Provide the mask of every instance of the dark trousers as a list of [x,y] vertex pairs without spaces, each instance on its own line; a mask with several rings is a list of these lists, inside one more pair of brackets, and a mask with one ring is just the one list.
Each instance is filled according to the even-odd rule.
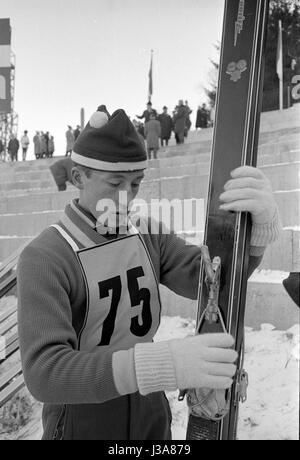
[[178,144],[183,144],[184,142],[184,132],[178,132],[180,133],[175,133],[175,137],[177,145]]
[[57,420],[51,420],[50,414],[46,416],[47,409],[44,413],[44,440],[159,440],[171,440],[171,414],[168,401],[164,393],[158,392],[146,396],[142,396],[138,393],[121,397],[101,404],[73,405],[66,406],[65,412],[60,411],[60,415]]
[[161,146],[164,147],[164,143],[167,147],[168,145],[169,139],[165,138],[161,138]]
[[22,150],[22,160],[25,161],[26,161],[27,152],[28,148],[27,147],[23,147]]
[[147,149],[148,159],[151,160],[151,152],[153,152],[153,158],[156,159],[157,159],[157,155],[158,149],[153,149],[149,148]]

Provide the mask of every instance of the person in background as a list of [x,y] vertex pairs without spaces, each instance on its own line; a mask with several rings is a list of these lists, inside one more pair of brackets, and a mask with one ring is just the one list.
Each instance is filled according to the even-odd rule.
[[168,113],[168,109],[165,105],[163,108],[163,113],[161,113],[158,117],[158,121],[160,122],[161,128],[161,137],[160,135],[161,143],[161,147],[164,147],[164,143],[167,147],[171,136],[173,126],[173,122],[171,117]]
[[74,166],[74,164],[70,157],[66,157],[58,160],[49,167],[58,189],[58,191],[64,191],[67,189],[67,185],[68,181],[71,185],[73,183],[72,178],[72,169]]
[[188,103],[187,99],[184,106],[186,111],[186,120],[185,133],[185,137],[188,137],[188,133],[190,129],[192,124],[190,119],[190,115],[191,115],[193,111],[190,108],[188,104]]
[[46,156],[47,147],[46,143],[45,134],[42,130],[40,135],[41,147],[41,153],[40,158],[45,158]]
[[54,138],[51,134],[49,137],[48,146],[48,157],[51,158],[52,158],[55,150]]
[[153,112],[150,116],[150,120],[145,124],[145,132],[147,147],[148,159],[151,159],[151,154],[153,151],[153,155],[154,159],[157,159],[157,153],[159,149],[159,141],[161,134],[161,126],[154,113]]
[[73,131],[71,126],[69,125],[68,124],[68,129],[66,133],[66,155],[64,156],[68,156],[71,155],[73,150],[75,139]]
[[34,150],[34,154],[37,160],[38,159],[41,157],[42,152],[41,139],[40,132],[38,131],[36,131],[36,133],[34,137],[33,138]]
[[208,127],[208,120],[209,116],[208,113],[205,102],[202,106],[202,107],[199,106],[197,111],[196,128],[196,129],[201,128],[199,129],[204,129]]
[[152,108],[152,104],[150,100],[147,104],[147,108],[143,113],[141,116],[137,115],[135,116],[139,119],[144,119],[146,124],[150,119],[150,115],[153,114],[154,114],[155,118],[157,117],[157,113],[155,109]]
[[20,145],[19,141],[18,140],[14,134],[12,134],[8,145],[8,152],[11,158],[12,163],[13,162],[16,161],[17,163],[18,159],[18,152]]
[[28,135],[28,131],[24,131],[24,133],[21,139],[22,155],[22,161],[26,161],[26,158],[28,149],[30,142]]
[[176,106],[174,113],[173,119],[174,125],[174,130],[176,142],[178,144],[183,144],[184,142],[184,138],[186,126],[187,113],[184,105],[183,100],[179,100],[178,106]]
[[80,134],[81,130],[81,127],[78,125],[77,125],[75,130],[74,131],[74,138],[75,142],[76,140]]
[[44,134],[45,146],[45,157],[48,158],[49,156],[49,133],[48,131]]

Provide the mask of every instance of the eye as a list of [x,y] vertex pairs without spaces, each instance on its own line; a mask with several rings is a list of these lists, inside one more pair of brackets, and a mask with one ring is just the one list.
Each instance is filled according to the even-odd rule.
[[108,182],[108,183],[111,187],[115,187],[116,188],[120,186],[121,184],[120,183],[116,183]]

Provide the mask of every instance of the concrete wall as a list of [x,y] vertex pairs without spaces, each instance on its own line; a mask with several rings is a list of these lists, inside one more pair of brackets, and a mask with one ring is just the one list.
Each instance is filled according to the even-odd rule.
[[[299,309],[290,298],[283,287],[280,283],[259,283],[250,281],[248,284],[247,295],[245,319],[245,326],[251,327],[255,329],[260,329],[260,324],[267,323],[273,324],[278,330],[285,330],[291,327],[295,324],[299,323]],[[161,286],[162,314],[169,316],[180,316],[186,318],[196,319],[197,306],[197,302],[179,296],[164,286]]]

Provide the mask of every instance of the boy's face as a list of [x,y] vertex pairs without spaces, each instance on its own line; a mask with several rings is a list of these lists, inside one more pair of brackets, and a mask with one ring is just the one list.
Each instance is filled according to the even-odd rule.
[[[140,170],[131,172],[115,172],[95,171],[93,170],[89,179],[84,172],[80,171],[82,183],[80,188],[81,192],[80,197],[80,204],[86,209],[97,219],[98,219],[101,214],[99,203],[103,200],[111,200],[114,204],[118,213],[127,215],[130,203],[136,196],[139,190],[140,184],[144,177],[144,171]],[[120,203],[120,192],[124,192],[121,195],[124,199],[124,193],[126,197],[125,203]]]

